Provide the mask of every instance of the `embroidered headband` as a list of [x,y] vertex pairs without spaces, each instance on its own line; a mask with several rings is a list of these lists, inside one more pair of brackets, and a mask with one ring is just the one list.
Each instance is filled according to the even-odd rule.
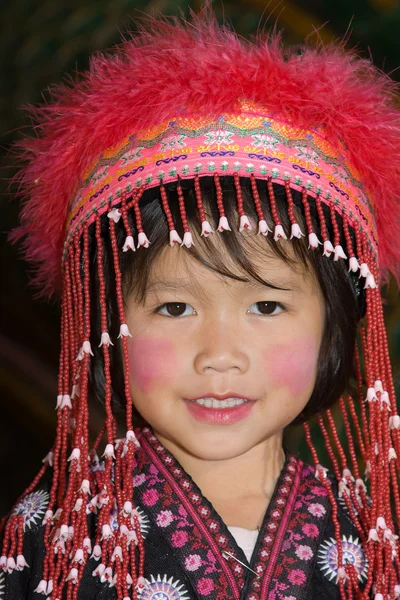
[[[34,486],[50,463],[55,471],[44,521],[46,546],[43,578],[36,591],[60,598],[64,589],[76,590],[89,556],[102,561],[92,574],[116,586],[119,600],[138,597],[145,585],[143,539],[134,505],[131,467],[137,442],[133,429],[128,352],[129,331],[125,319],[119,252],[144,251],[151,242],[142,226],[141,201],[146,190],[157,187],[169,230],[169,243],[190,247],[194,240],[187,221],[182,179],[193,181],[203,236],[237,227],[243,232],[252,225],[243,208],[241,178],[249,179],[261,235],[272,235],[275,241],[307,235],[310,250],[321,251],[329,260],[348,260],[348,269],[361,277],[366,296],[366,320],[360,324],[360,343],[356,350],[360,403],[348,395],[339,400],[350,447],[351,472],[330,411],[318,418],[341,495],[357,528],[369,562],[366,594],[375,586],[375,600],[383,600],[383,594],[400,594],[397,584],[400,568],[395,521],[400,522],[399,480],[400,426],[388,353],[379,285],[383,273],[399,274],[400,257],[399,230],[400,133],[399,112],[393,101],[396,85],[367,62],[338,47],[283,51],[278,36],[247,42],[217,24],[211,15],[193,17],[191,25],[153,21],[150,28],[123,44],[113,55],[95,57],[87,74],[72,87],[61,86],[52,93],[52,103],[31,111],[36,118],[38,137],[20,142],[21,155],[29,161],[16,178],[26,199],[15,239],[22,239],[27,257],[38,268],[36,282],[45,294],[60,292],[62,300],[61,341],[56,442]],[[119,313],[119,336],[123,355],[126,399],[126,437],[117,443],[115,418],[112,408],[112,376],[109,359],[113,349],[108,326],[101,217],[107,214]],[[102,329],[97,333],[104,357],[106,423],[90,452],[93,457],[105,433],[104,470],[95,476],[89,469],[88,410],[89,365],[92,358],[90,312],[95,300],[100,308]],[[23,523],[17,506],[7,524],[0,565],[5,569],[25,568],[21,552]],[[341,598],[360,591],[356,570],[344,560],[337,514],[333,511],[338,552],[336,572]],[[215,224],[206,220],[200,183],[205,176],[213,176],[219,219]],[[220,177],[232,175],[237,199],[238,223],[228,223]],[[335,501],[330,481],[312,443],[309,425],[303,424],[318,476],[334,507]],[[89,237],[96,244],[100,298],[90,298]],[[274,182],[284,186],[290,231],[283,228],[274,193]],[[296,221],[292,191],[300,191],[307,230],[303,232]],[[174,222],[166,185],[176,181],[180,223]],[[85,513],[95,510],[99,516],[92,553]],[[272,221],[265,217],[257,188],[265,179]],[[365,464],[369,498],[352,439],[349,414],[357,437],[358,452]],[[116,505],[119,510],[115,535],[110,528],[110,514]],[[124,229],[124,243],[118,246],[117,223]],[[394,508],[389,504],[391,490],[395,493]],[[117,473],[118,483],[112,484],[111,473]],[[320,240],[314,226],[317,220]]]

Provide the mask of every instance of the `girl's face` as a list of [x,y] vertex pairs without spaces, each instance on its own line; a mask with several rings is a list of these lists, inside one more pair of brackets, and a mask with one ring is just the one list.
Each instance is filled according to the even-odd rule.
[[[305,407],[313,390],[316,377],[318,356],[324,328],[324,304],[321,291],[312,274],[298,263],[294,268],[275,256],[266,256],[265,242],[259,241],[258,262],[253,261],[261,277],[277,289],[253,281],[241,282],[220,275],[205,267],[180,248],[167,248],[154,262],[144,301],[139,303],[133,294],[128,298],[126,320],[131,333],[129,352],[132,397],[136,409],[152,427],[160,440],[193,456],[206,460],[223,460],[241,455],[282,431]],[[226,265],[235,270],[232,260],[226,253]]]

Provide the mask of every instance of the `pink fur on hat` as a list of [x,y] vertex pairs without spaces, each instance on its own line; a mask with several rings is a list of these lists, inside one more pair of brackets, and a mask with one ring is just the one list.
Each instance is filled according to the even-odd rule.
[[240,38],[227,28],[219,26],[209,10],[189,22],[156,20],[149,19],[148,26],[107,55],[98,54],[91,59],[89,70],[73,85],[62,84],[51,90],[51,102],[29,110],[34,117],[36,137],[27,138],[18,143],[19,154],[27,163],[16,177],[25,200],[21,213],[21,226],[11,234],[13,240],[22,239],[26,258],[37,267],[35,280],[43,295],[52,294],[59,286],[61,279],[61,261],[68,205],[81,176],[102,152],[134,131],[172,118],[180,108],[190,105],[201,107],[203,112],[216,115],[233,109],[238,98],[245,98],[269,107],[271,112],[303,128],[324,127],[326,137],[334,144],[338,138],[344,143],[349,159],[359,171],[366,190],[375,208],[379,239],[380,268],[399,274],[400,260],[400,112],[395,103],[397,85],[367,61],[337,45],[328,47],[284,49],[277,35],[264,35],[251,42]]

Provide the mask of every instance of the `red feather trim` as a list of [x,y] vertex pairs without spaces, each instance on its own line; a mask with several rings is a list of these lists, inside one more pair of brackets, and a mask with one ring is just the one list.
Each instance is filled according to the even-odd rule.
[[26,138],[17,144],[20,156],[29,162],[16,177],[25,200],[21,215],[21,226],[11,236],[13,240],[23,239],[26,258],[38,267],[36,282],[44,295],[53,293],[60,278],[61,260],[68,203],[81,176],[100,154],[132,132],[171,118],[181,107],[193,105],[211,114],[230,111],[238,98],[245,98],[268,106],[272,112],[303,128],[324,127],[328,139],[333,142],[338,138],[344,143],[351,161],[358,170],[375,206],[380,243],[380,266],[399,275],[400,257],[399,229],[400,221],[399,185],[400,181],[400,112],[395,103],[397,84],[367,61],[338,44],[322,47],[283,48],[278,34],[264,34],[253,41],[246,41],[228,29],[218,25],[210,10],[199,16],[193,16],[191,22],[149,20],[149,26],[116,48],[113,54],[93,56],[89,69],[76,84],[60,85],[51,91],[51,102],[31,110],[38,138]]

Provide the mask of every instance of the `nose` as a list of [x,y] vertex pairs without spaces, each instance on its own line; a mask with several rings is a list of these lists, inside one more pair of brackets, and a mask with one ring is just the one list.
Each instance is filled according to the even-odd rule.
[[206,328],[204,328],[199,350],[195,357],[194,366],[197,373],[202,375],[216,373],[221,373],[244,374],[249,368],[250,364],[250,360],[246,350],[246,344],[244,339],[239,336],[237,332],[232,329],[232,325],[228,326],[223,322],[215,323],[215,321]]

